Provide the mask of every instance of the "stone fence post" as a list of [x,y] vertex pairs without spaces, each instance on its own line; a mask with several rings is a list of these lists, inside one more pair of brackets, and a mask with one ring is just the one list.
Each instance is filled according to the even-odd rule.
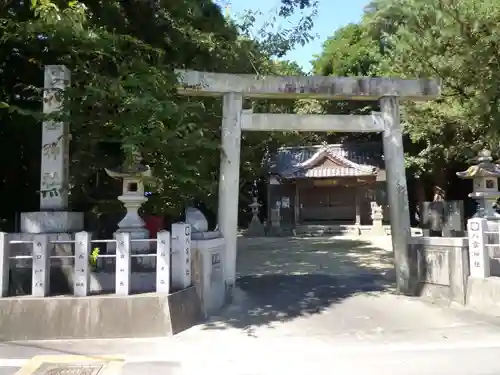
[[118,232],[116,235],[116,268],[115,291],[116,295],[126,296],[130,294],[131,280],[131,241],[130,233],[126,232]]
[[32,297],[45,297],[49,294],[50,288],[49,282],[50,280],[50,256],[48,244],[48,234],[40,234],[34,236],[33,242],[32,259]]
[[75,234],[75,249],[74,272],[74,282],[73,295],[82,297],[89,295],[90,282],[89,255],[91,252],[91,234],[87,232],[79,232]]
[[157,233],[157,248],[156,271],[156,292],[168,294],[170,291],[170,261],[171,247],[170,232],[164,230]]
[[469,245],[470,273],[470,276],[476,278],[486,278],[490,276],[490,259],[487,247],[487,238],[488,224],[486,219],[482,218],[473,218],[468,220],[467,227],[468,231]]
[[9,284],[10,262],[10,248],[9,235],[4,232],[0,232],[0,297],[7,297],[9,292]]
[[183,223],[174,223],[172,226],[172,288],[180,290],[191,286],[191,225]]

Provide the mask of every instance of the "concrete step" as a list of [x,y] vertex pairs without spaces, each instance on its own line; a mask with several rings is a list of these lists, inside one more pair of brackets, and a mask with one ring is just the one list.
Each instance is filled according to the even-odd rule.
[[[324,236],[347,235],[369,235],[372,227],[371,225],[331,225],[327,224],[323,225],[319,224],[308,224],[300,225],[295,229],[295,235],[309,237]],[[419,228],[411,228],[412,236],[422,236],[422,230]],[[384,225],[383,228],[386,235],[391,237],[391,230],[390,225]]]
[[340,235],[358,235],[369,234],[371,230],[371,225],[343,225],[327,224],[323,225],[319,224],[305,224],[303,225],[299,225],[295,230],[297,235],[313,237],[317,236]]

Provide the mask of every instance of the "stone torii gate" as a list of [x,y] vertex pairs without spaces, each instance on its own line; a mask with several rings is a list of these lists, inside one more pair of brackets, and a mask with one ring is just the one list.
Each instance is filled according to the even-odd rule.
[[[236,265],[240,156],[241,131],[314,131],[337,132],[383,132],[383,144],[387,178],[392,241],[397,281],[397,292],[402,293],[411,293],[408,246],[410,235],[410,221],[400,117],[400,101],[405,100],[421,101],[434,99],[440,95],[439,81],[432,79],[406,80],[389,78],[304,76],[300,77],[240,75],[179,70],[177,72],[180,81],[179,94],[191,96],[223,96],[223,114],[221,134],[222,144],[219,181],[218,218],[219,227],[226,241],[226,256],[224,267],[227,288],[231,291],[235,281]],[[381,111],[370,115],[309,115],[287,114],[256,114],[243,111],[243,97],[251,98],[280,99],[364,100],[379,100]]]

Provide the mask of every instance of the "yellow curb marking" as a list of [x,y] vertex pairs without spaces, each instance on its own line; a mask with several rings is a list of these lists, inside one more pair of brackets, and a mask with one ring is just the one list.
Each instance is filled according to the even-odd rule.
[[34,356],[31,360],[27,360],[26,364],[13,375],[32,375],[44,364],[72,364],[76,365],[85,363],[86,364],[99,363],[103,366],[98,375],[118,375],[125,362],[124,357],[120,357],[105,355],[102,356],[98,355],[89,356],[69,355],[59,355],[45,356],[41,355],[39,356]]

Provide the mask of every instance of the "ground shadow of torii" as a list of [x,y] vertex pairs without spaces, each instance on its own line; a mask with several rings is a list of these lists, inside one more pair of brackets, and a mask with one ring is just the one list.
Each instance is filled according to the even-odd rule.
[[[243,275],[237,279],[233,303],[204,324],[204,329],[223,329],[231,327],[241,329],[252,335],[256,327],[267,326],[275,322],[283,322],[320,313],[331,306],[358,294],[369,294],[376,295],[381,292],[394,290],[394,271],[385,267],[373,267],[360,260],[360,254],[369,254],[376,251],[386,264],[392,264],[392,253],[374,246],[369,241],[353,240],[301,239],[295,238],[285,240],[285,246],[272,250],[260,249],[259,251],[279,252],[303,260],[295,264],[297,273],[293,272],[288,264],[286,270],[280,269],[279,265],[267,264],[263,273]],[[347,271],[335,274],[325,263],[330,257]],[[317,261],[315,271],[310,268],[311,264],[304,260],[309,257]],[[350,247],[356,251],[350,251],[345,248]],[[335,247],[344,249],[335,251]]]

